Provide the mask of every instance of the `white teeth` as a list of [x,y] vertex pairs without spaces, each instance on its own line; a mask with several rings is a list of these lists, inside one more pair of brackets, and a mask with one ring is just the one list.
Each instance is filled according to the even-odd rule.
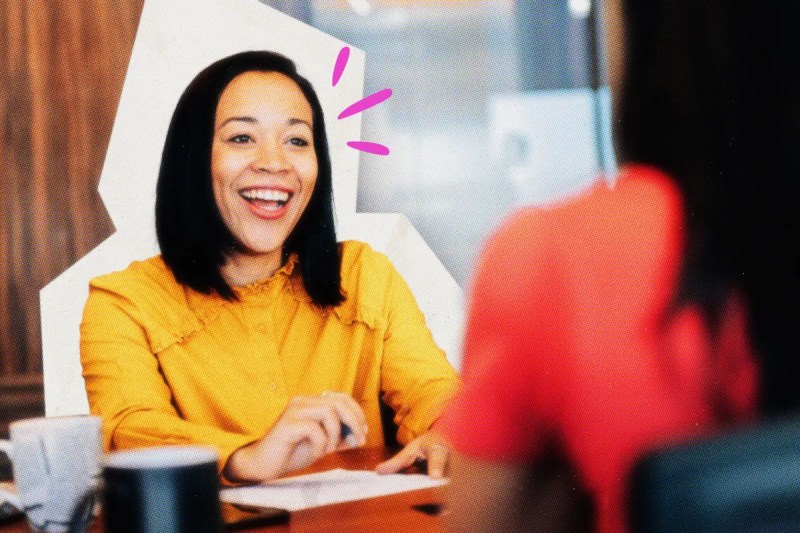
[[240,195],[249,200],[256,200],[282,202],[284,203],[288,201],[290,197],[290,193],[286,191],[275,190],[271,189],[248,189],[246,190],[240,191]]

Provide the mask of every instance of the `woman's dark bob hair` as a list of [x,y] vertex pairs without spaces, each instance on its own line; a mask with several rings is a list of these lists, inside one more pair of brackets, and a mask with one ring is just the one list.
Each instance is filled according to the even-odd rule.
[[156,232],[163,258],[178,282],[202,293],[216,292],[225,299],[236,300],[234,291],[222,276],[220,270],[229,256],[238,249],[238,243],[225,224],[214,201],[211,174],[211,151],[217,105],[224,90],[235,77],[250,71],[277,72],[290,78],[298,85],[311,107],[313,120],[313,138],[318,166],[317,182],[307,207],[284,245],[283,261],[292,253],[297,253],[304,286],[311,299],[321,307],[339,305],[344,299],[341,291],[340,262],[334,226],[331,166],[322,108],[310,82],[299,75],[293,61],[276,53],[264,51],[249,51],[226,57],[210,65],[196,76],[183,93],[175,109],[166,138],[156,190]]

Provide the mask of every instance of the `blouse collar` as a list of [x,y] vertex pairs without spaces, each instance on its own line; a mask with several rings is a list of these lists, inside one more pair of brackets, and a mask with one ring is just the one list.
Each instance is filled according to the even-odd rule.
[[284,265],[268,278],[239,287],[233,287],[234,294],[238,297],[239,301],[227,301],[215,292],[204,294],[189,288],[185,287],[188,303],[201,322],[206,323],[215,318],[223,307],[227,305],[237,305],[243,303],[263,301],[263,302],[272,301],[280,292],[288,287],[289,293],[298,301],[311,301],[303,285],[301,272],[297,266],[299,259],[296,253],[292,253]]

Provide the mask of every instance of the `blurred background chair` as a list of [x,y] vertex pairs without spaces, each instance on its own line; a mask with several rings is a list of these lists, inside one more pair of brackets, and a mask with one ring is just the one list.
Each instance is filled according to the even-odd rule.
[[705,532],[710,533],[800,531],[800,415],[796,414],[790,417],[774,420],[730,433],[653,452],[641,458],[633,469],[630,488],[630,509],[633,531],[660,533],[677,532]]

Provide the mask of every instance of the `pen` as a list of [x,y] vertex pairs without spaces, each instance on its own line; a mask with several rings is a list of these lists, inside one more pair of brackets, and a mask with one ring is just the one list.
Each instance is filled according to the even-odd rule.
[[356,446],[355,438],[352,430],[349,425],[345,424],[344,422],[340,422],[340,438],[346,442],[351,448]]

